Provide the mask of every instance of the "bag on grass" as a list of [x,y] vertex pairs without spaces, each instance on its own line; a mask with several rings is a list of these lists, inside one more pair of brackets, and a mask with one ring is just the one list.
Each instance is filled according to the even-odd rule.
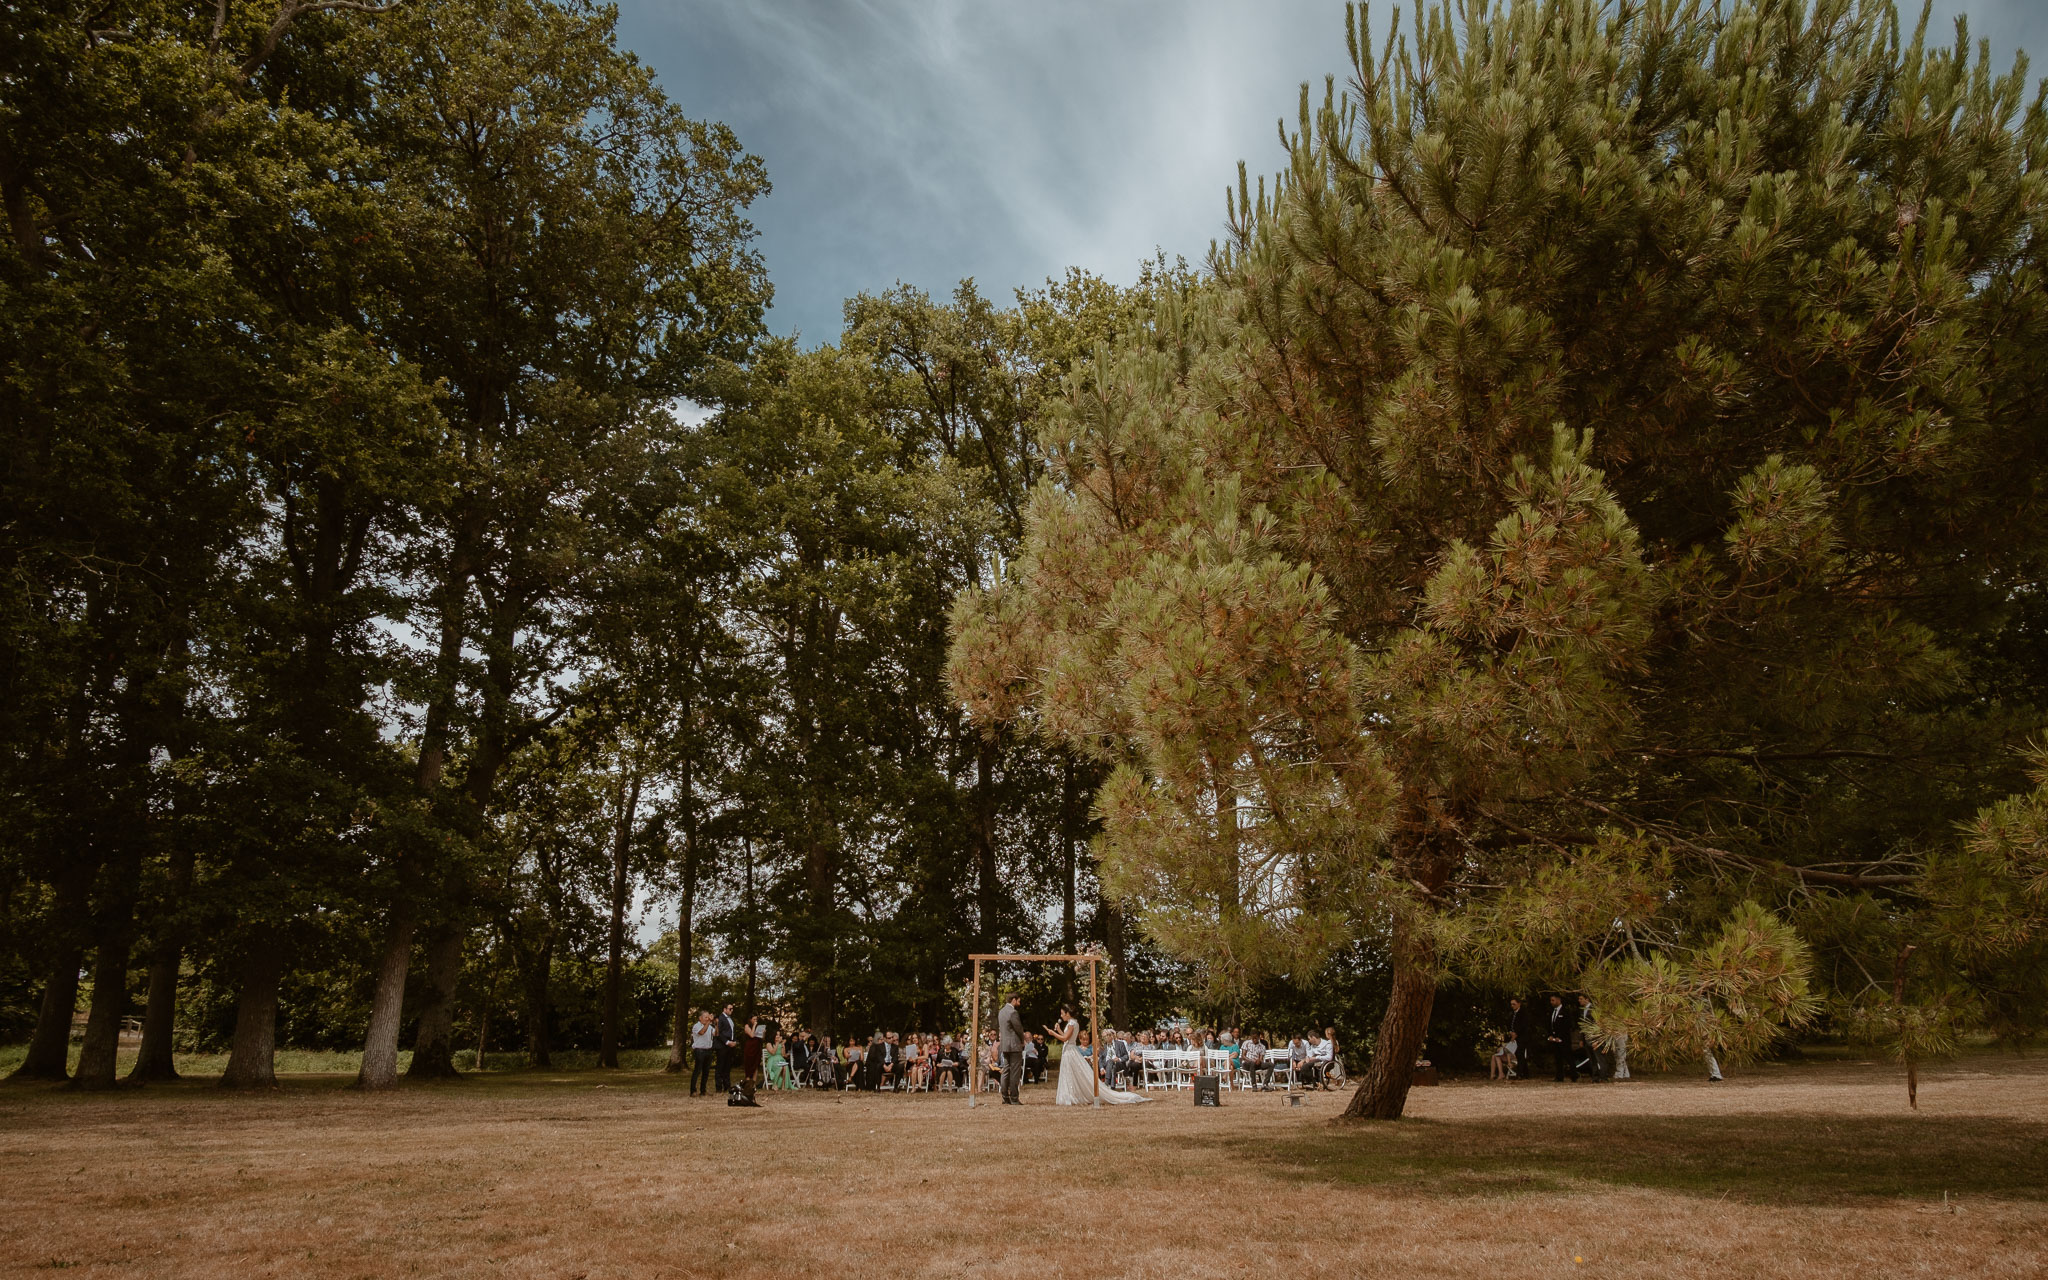
[[733,1085],[728,1100],[728,1107],[757,1107],[761,1105],[756,1101],[754,1085],[749,1081],[740,1081]]

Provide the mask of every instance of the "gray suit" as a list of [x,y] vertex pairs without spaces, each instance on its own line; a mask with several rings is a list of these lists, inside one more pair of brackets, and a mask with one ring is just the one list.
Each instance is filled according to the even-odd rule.
[[1010,1101],[1018,1101],[1023,1072],[1024,1036],[1021,1014],[1016,1006],[1005,1000],[999,1011],[997,1022],[999,1051],[1003,1062],[1002,1087],[1003,1098]]

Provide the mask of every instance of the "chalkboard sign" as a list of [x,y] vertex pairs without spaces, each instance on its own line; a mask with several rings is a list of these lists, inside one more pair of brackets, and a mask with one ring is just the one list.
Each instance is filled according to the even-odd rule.
[[1215,1075],[1198,1075],[1193,1078],[1194,1105],[1199,1106],[1220,1106],[1220,1084],[1219,1077]]

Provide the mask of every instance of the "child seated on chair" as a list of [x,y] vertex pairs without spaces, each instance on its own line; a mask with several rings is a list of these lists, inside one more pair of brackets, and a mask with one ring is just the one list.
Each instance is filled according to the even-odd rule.
[[1514,1076],[1513,1069],[1518,1051],[1518,1041],[1510,1035],[1495,1051],[1490,1060],[1490,1079],[1505,1080],[1513,1080]]

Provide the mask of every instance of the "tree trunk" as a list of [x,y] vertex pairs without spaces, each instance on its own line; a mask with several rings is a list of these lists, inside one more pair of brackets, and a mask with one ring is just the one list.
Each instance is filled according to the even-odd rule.
[[162,940],[153,955],[148,977],[148,989],[139,1054],[126,1079],[132,1084],[179,1079],[173,1060],[173,1041],[182,947],[175,937]]
[[397,1085],[398,1040],[402,1022],[404,989],[410,962],[415,923],[412,907],[402,892],[390,918],[384,950],[380,961],[362,1062],[355,1085],[361,1089],[386,1089]]
[[128,1003],[128,970],[133,949],[135,905],[139,889],[140,864],[135,856],[122,856],[111,869],[108,897],[94,969],[94,985],[80,1058],[70,1086],[90,1091],[116,1088],[119,1040]]
[[687,1070],[690,1059],[689,1038],[692,1021],[690,1000],[693,957],[694,902],[698,867],[693,806],[689,789],[691,785],[689,764],[685,761],[679,780],[679,791],[683,798],[684,856],[683,882],[678,921],[678,954],[673,1016],[673,1038],[665,1072],[681,1073]]
[[460,978],[466,930],[454,924],[443,924],[434,928],[425,945],[425,977],[413,1054],[406,1073],[407,1079],[446,1079],[460,1076],[454,1065],[453,1028],[456,990]]
[[195,859],[191,848],[181,842],[173,853],[170,883],[172,903],[162,927],[163,931],[152,953],[142,1037],[137,1059],[127,1078],[131,1084],[179,1079],[172,1056],[179,980],[185,929],[178,909],[191,890]]
[[282,949],[275,934],[265,931],[253,938],[243,966],[230,1059],[219,1085],[224,1088],[276,1088],[274,1053],[279,986],[284,967]]
[[1392,954],[1393,980],[1391,997],[1379,1029],[1370,1066],[1344,1113],[1346,1118],[1400,1119],[1413,1078],[1414,1064],[1424,1043],[1437,987],[1428,962],[1433,958],[1425,941],[1415,936],[1411,925],[1398,917],[1394,928]]
[[1121,910],[1113,905],[1104,903],[1102,909],[1106,946],[1112,965],[1110,989],[1111,1016],[1114,1027],[1125,1029],[1129,1027],[1129,991],[1125,969],[1126,947],[1123,916]]
[[756,936],[754,861],[751,848],[751,838],[744,838],[743,845],[745,862],[744,871],[744,890],[745,928],[743,934],[743,943],[745,955],[745,988],[742,1014],[743,1020],[754,1017],[758,978],[758,956],[756,946]]
[[637,760],[630,767],[630,776],[621,778],[614,840],[610,899],[607,965],[603,995],[602,1018],[598,1066],[605,1068],[618,1068],[620,1006],[625,942],[625,913],[630,890],[629,858],[631,834],[641,787],[640,771]]
[[41,999],[38,1016],[25,1060],[7,1079],[63,1081],[69,1078],[68,1062],[70,1034],[76,1009],[83,958],[83,948],[73,945],[62,948],[51,966]]
[[526,991],[526,1017],[529,1064],[536,1068],[551,1068],[550,1002],[549,985],[551,978],[552,942],[541,945],[533,966],[523,974]]

